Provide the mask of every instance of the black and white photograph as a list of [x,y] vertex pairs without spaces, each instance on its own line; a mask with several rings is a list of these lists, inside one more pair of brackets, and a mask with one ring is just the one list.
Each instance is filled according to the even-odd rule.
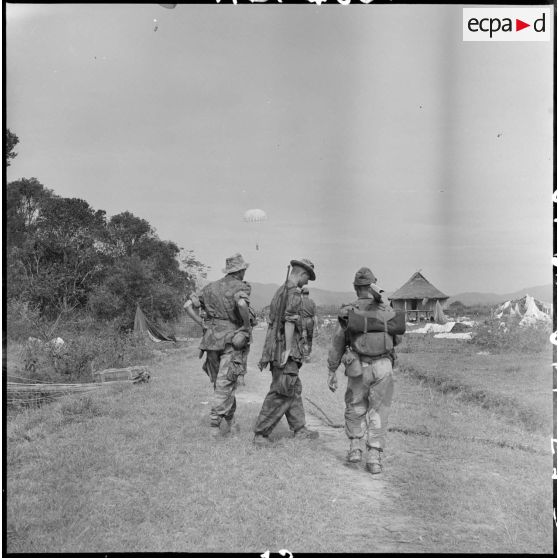
[[556,554],[556,392],[556,237],[558,194],[556,182],[556,1],[458,4],[362,0],[217,0],[194,3],[4,3],[4,123],[3,272],[4,548],[6,553],[236,553],[272,558],[314,553]]

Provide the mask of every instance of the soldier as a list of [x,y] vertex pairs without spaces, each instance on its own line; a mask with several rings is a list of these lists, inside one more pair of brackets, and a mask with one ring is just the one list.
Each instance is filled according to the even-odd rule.
[[367,448],[366,469],[372,474],[382,473],[381,457],[386,441],[388,418],[394,390],[393,365],[395,359],[394,346],[402,340],[400,336],[405,330],[404,314],[396,314],[376,283],[376,278],[369,268],[363,267],[357,271],[354,280],[354,288],[358,298],[351,304],[342,306],[339,313],[337,327],[332,337],[332,344],[328,354],[328,388],[334,392],[337,388],[336,371],[340,363],[344,364],[347,377],[347,387],[345,395],[345,432],[350,441],[350,446],[347,459],[351,464],[362,461],[362,438]]
[[316,315],[316,304],[309,296],[309,290],[307,286],[301,288],[302,297],[301,318],[302,318],[303,336],[306,346],[305,356],[307,361],[309,360],[312,351],[313,335],[317,320]]
[[[238,253],[226,259],[225,276],[218,280],[207,285],[199,292],[191,295],[184,307],[189,316],[205,330],[200,345],[200,357],[206,352],[206,358],[202,368],[209,377],[214,387],[214,394],[210,415],[211,437],[217,437],[220,433],[221,419],[225,419],[224,433],[230,432],[233,425],[236,406],[235,392],[238,376],[242,373],[251,337],[249,298],[251,286],[243,280],[248,265],[240,254]],[[206,319],[202,320],[198,314],[200,309],[206,313]]]
[[[243,361],[241,370],[239,374],[237,382],[237,386],[245,386],[245,376],[247,372],[247,365],[248,357],[250,349],[250,344],[248,344],[243,352]],[[249,310],[250,314],[250,325],[252,329],[256,325],[257,321],[256,314],[250,306]]]
[[302,301],[299,288],[304,286],[310,280],[314,281],[316,277],[313,263],[307,259],[291,260],[292,271],[288,274],[284,285],[277,290],[270,304],[269,323],[259,367],[262,372],[269,364],[272,372],[272,382],[256,422],[254,443],[260,447],[270,443],[268,436],[280,420],[285,415],[290,428],[294,433],[294,437],[305,439],[318,437],[318,432],[307,429],[305,425],[305,414],[301,397],[302,389],[299,373],[304,357],[304,343],[302,337],[301,310]]

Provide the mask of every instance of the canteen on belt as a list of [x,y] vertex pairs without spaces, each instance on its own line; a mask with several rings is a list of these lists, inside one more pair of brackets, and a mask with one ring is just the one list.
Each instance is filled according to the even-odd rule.
[[233,335],[231,342],[235,350],[240,350],[246,347],[248,339],[248,335],[244,332],[238,332]]

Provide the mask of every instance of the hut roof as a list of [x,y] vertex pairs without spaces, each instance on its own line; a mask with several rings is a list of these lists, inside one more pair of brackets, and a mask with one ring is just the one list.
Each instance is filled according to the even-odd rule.
[[443,300],[450,298],[440,291],[429,282],[420,272],[416,272],[407,282],[389,297],[391,300],[414,299],[421,299],[426,298]]

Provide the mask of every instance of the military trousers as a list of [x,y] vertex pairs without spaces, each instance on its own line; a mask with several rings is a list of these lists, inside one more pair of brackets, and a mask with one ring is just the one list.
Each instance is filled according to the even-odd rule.
[[300,364],[289,358],[285,367],[281,368],[271,365],[272,379],[269,391],[265,398],[256,422],[254,432],[259,435],[268,436],[284,415],[292,431],[297,431],[305,426],[305,414],[301,396],[302,386],[299,376]]
[[219,426],[223,418],[229,421],[233,418],[236,408],[236,400],[235,395],[237,384],[237,379],[242,367],[242,356],[240,351],[235,351],[231,345],[227,345],[224,350],[206,350],[206,360],[203,367],[212,382],[214,386],[214,391],[210,413],[210,422],[211,426]]
[[380,358],[369,363],[360,361],[364,372],[360,377],[348,377],[347,388],[345,395],[345,432],[349,439],[358,443],[360,440],[364,439],[366,446],[383,450],[386,443],[388,420],[394,389],[392,361],[388,358]]

